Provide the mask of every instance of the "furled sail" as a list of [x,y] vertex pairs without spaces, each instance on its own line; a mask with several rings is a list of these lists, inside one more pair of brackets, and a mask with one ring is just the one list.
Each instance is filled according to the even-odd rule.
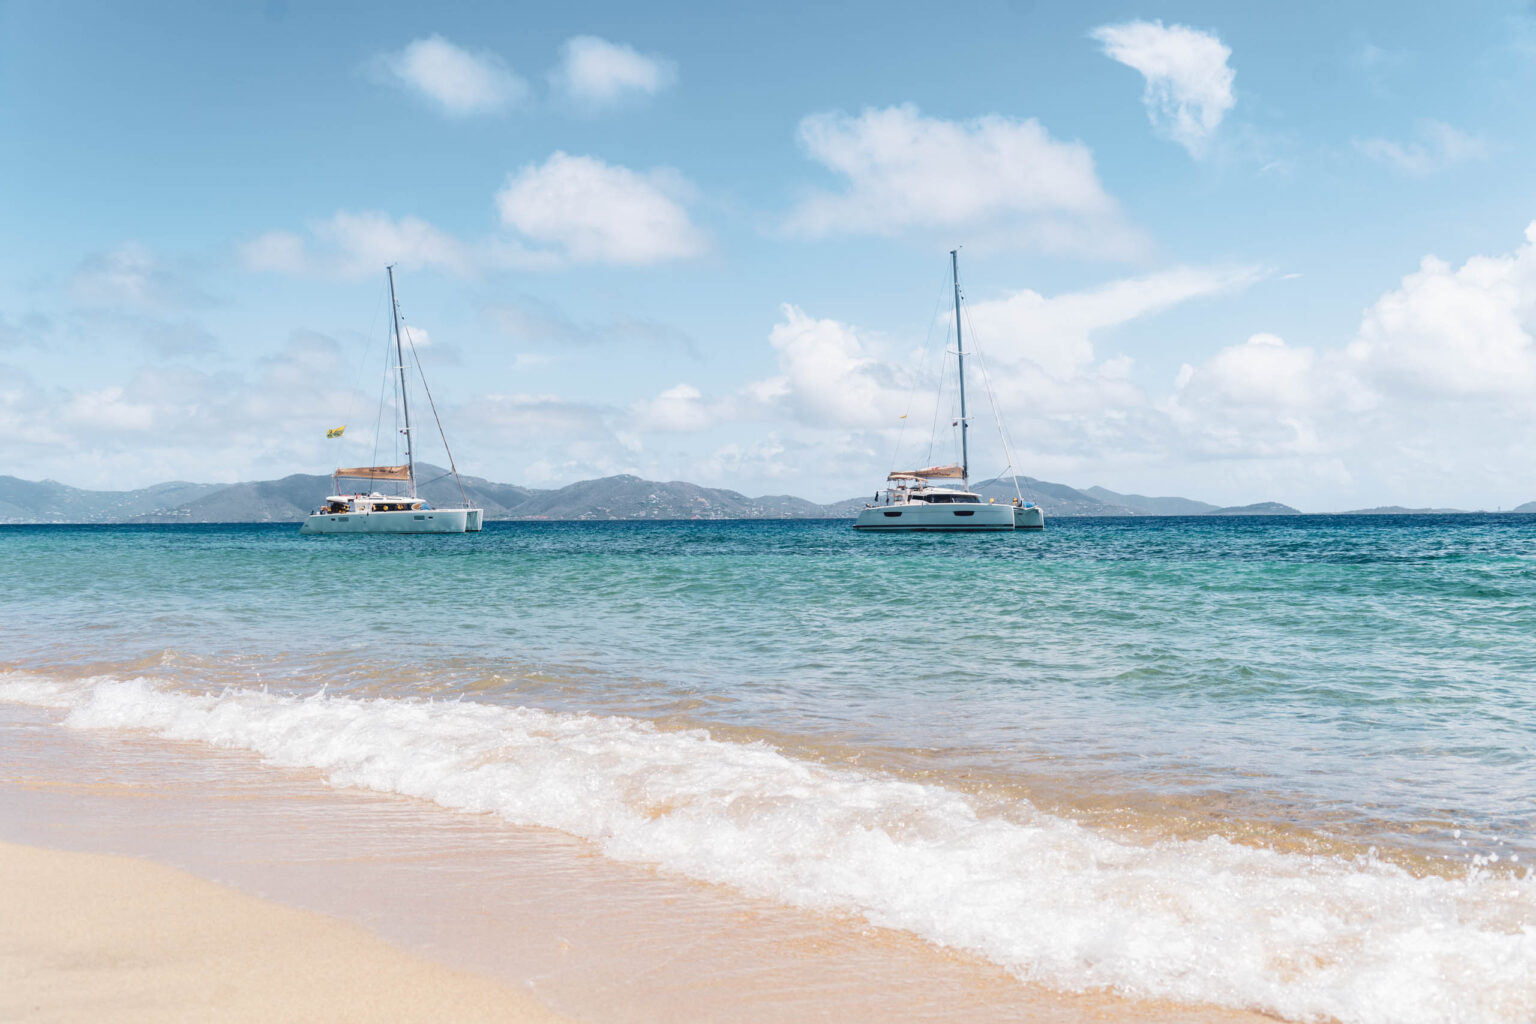
[[944,465],[929,467],[917,470],[892,472],[889,476],[888,480],[941,478],[944,479],[962,479],[965,475],[961,465]]
[[410,466],[406,465],[389,466],[338,468],[333,475],[339,478],[369,479],[378,480],[411,480]]

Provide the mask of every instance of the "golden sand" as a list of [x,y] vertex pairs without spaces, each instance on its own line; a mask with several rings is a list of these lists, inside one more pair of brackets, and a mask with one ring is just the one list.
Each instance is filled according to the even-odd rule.
[[522,1022],[548,1024],[561,1020],[528,996],[481,977],[449,969],[398,950],[359,927],[321,915],[264,901],[153,862],[98,854],[69,853],[0,842],[0,1019],[11,1021],[169,1022],[178,1021]]
[[[0,1020],[550,1020],[542,1005],[591,1024],[795,1024],[812,1019],[854,1024],[1076,1024],[1110,1021],[1144,1024],[1246,1024],[1271,1019],[1244,1011],[1121,998],[1109,993],[1061,993],[1024,983],[993,963],[844,915],[801,910],[610,860],[577,838],[395,796],[327,786],[315,772],[277,768],[248,753],[145,737],[58,728],[56,712],[0,704],[0,838],[44,847],[132,855],[140,860],[0,848]],[[240,892],[199,880],[160,864],[174,864]]]

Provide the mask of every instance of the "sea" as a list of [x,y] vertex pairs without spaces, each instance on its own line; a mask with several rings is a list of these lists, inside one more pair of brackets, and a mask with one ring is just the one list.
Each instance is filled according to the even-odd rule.
[[569,833],[609,858],[795,907],[840,913],[987,961],[1043,987],[1259,1010],[1285,1019],[1357,1022],[1531,1022],[1536,1010],[1536,515],[1060,518],[1041,533],[858,535],[847,521],[497,522],[470,536],[300,536],[296,525],[0,526],[0,703],[52,710],[54,727],[108,739],[153,736],[317,772],[335,787],[408,795],[459,812]]

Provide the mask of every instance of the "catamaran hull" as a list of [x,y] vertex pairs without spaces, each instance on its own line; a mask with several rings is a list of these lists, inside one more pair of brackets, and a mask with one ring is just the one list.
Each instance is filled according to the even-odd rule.
[[919,531],[967,532],[1013,531],[1016,527],[1014,506],[995,504],[915,504],[879,506],[861,510],[855,522],[855,529],[872,532]]
[[311,514],[300,527],[303,534],[433,534],[471,532],[468,524],[472,514],[475,522],[474,530],[480,530],[481,509],[432,509],[421,511],[396,511],[354,512],[331,514]]
[[1043,510],[1037,506],[1029,507],[1014,507],[1015,529],[1025,529],[1040,530],[1044,529],[1045,521]]
[[467,509],[465,532],[482,532],[482,521],[483,509]]

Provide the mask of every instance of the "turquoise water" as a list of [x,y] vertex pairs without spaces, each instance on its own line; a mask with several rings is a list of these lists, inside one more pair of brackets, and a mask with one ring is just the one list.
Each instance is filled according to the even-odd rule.
[[1290,1020],[1529,1022],[1536,1010],[1536,516],[1055,519],[1043,534],[861,536],[845,522],[512,523],[457,537],[300,537],[295,526],[15,527],[0,529],[0,700],[56,708],[61,728],[127,731],[256,752],[272,763],[318,769],[334,784],[399,793],[584,837],[605,855],[796,905],[847,912],[988,958],[1040,984],[1262,1009]]
[[0,534],[2,660],[18,667],[138,664],[157,655],[183,684],[212,683],[392,696],[470,694],[474,700],[676,717],[840,745],[921,751],[926,767],[1086,779],[1155,796],[1246,795],[1242,813],[1440,853],[1536,849],[1536,516],[1057,519],[1043,535],[864,537],[842,522],[492,523],[481,536],[301,538],[292,526],[12,527]]

